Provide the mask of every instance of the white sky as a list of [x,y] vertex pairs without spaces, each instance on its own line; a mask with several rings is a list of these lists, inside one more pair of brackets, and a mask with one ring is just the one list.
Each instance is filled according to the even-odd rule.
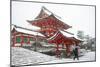
[[[40,11],[42,6],[44,6],[52,12],[57,15],[60,16],[63,21],[67,24],[72,26],[72,29],[67,29],[70,31],[75,34],[77,33],[77,30],[81,30],[84,31],[85,34],[87,35],[87,34],[93,37],[95,37],[95,8],[90,6],[81,6],[71,5],[55,4],[39,3],[22,2],[21,2],[14,2],[16,1],[12,2],[12,24],[13,24],[24,27],[29,28],[28,24],[29,25],[30,25],[31,28],[31,25],[25,20],[34,20],[34,18],[38,15]],[[32,27],[35,29],[36,29],[36,27]]]

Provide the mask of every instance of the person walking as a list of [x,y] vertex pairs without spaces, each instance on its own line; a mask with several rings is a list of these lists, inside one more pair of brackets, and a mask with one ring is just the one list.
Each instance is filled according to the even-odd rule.
[[78,51],[79,46],[77,44],[73,50],[73,54],[74,54],[73,60],[75,60],[76,57],[78,61],[79,60]]

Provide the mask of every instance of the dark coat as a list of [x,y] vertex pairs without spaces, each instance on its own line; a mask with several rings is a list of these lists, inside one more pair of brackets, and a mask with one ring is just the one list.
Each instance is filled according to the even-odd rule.
[[78,56],[78,48],[76,48],[73,50],[73,54],[76,56]]

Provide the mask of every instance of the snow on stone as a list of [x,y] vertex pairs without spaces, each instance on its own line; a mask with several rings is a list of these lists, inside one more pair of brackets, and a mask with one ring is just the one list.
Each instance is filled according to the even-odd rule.
[[23,48],[17,47],[12,47],[12,61],[11,59],[12,63],[11,61],[12,65],[16,65],[17,66],[22,65],[35,64],[41,63],[49,61],[56,60],[57,58],[43,54],[36,52],[28,50]]

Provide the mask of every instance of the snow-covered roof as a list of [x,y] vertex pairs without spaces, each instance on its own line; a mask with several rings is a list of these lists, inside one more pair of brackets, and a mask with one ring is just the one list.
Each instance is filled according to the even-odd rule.
[[14,30],[12,29],[16,27],[13,25],[11,25],[11,30]]
[[35,19],[36,20],[42,19],[47,17],[51,15],[52,13],[47,9],[46,9],[43,5],[39,14]]
[[60,30],[60,32],[61,33],[65,36],[68,37],[73,37],[75,36],[68,33],[61,31],[60,29],[59,31],[55,33],[54,35],[47,39],[48,40],[52,40],[50,39],[56,38],[56,37],[58,34]]
[[79,38],[76,36],[74,36],[77,40],[84,41],[84,40]]
[[[40,12],[37,17],[33,20],[27,20],[28,22],[35,26],[41,27],[39,26],[46,25],[44,24],[45,23],[43,22],[48,23],[46,22],[45,21],[44,19],[47,18],[53,18],[57,20],[58,20],[57,25],[57,27],[61,25],[61,28],[63,28],[67,29],[73,27],[69,25],[64,23],[61,18],[62,17],[60,17],[57,15],[48,10],[47,8],[43,7],[42,8]],[[38,24],[39,21],[40,23],[41,25]],[[40,22],[40,21],[41,21],[42,22]],[[56,22],[55,21],[55,23],[56,23]],[[53,24],[53,23],[52,22],[52,24]]]
[[44,44],[41,46],[50,47],[55,47],[54,43],[53,45],[51,44],[50,44],[46,45],[48,44]]
[[60,30],[60,31],[64,36],[69,37],[74,37],[74,35],[64,32],[65,31]]
[[58,33],[57,31],[54,35],[47,39],[48,40],[50,40],[56,37]]
[[12,25],[12,30],[14,27],[16,31],[29,34],[33,35],[37,35],[45,37],[43,36],[45,35],[40,34],[42,33],[37,32],[34,30],[29,29],[25,29],[25,28],[14,25]]
[[[34,20],[40,20],[40,19],[43,19],[50,16],[50,15],[54,15],[56,18],[61,20],[61,17],[59,17],[58,15],[55,14],[48,10],[46,7],[42,6],[40,13]],[[44,17],[42,15],[44,15]],[[42,17],[41,17],[42,16]]]
[[49,15],[53,14],[52,13],[52,12],[48,10],[48,9],[43,6],[42,7],[43,11]]

